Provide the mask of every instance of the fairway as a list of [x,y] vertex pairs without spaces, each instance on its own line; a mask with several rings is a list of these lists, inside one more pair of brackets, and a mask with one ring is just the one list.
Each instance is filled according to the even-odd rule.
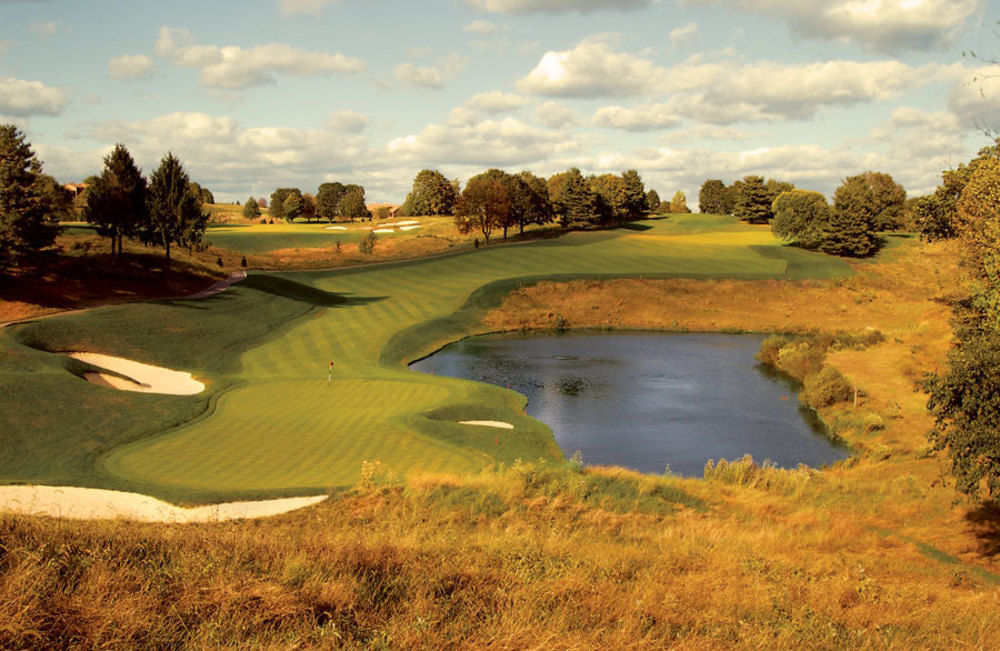
[[[247,225],[213,225],[206,230],[204,238],[209,245],[240,252],[259,254],[289,248],[309,248],[332,247],[339,241],[344,245],[359,242],[372,228],[371,224],[362,222],[337,224],[319,223],[291,223],[282,222],[273,224]],[[378,233],[378,237],[393,238],[401,233]],[[342,227],[347,230],[333,229],[331,227]]]
[[[406,363],[476,329],[482,314],[513,287],[545,278],[645,276],[703,278],[828,278],[851,273],[850,267],[838,259],[781,246],[766,228],[749,227],[727,218],[688,216],[677,219],[643,222],[613,231],[581,232],[530,244],[489,248],[445,257],[359,269],[274,275],[257,274],[213,300],[132,304],[44,321],[0,332],[0,373],[5,393],[0,408],[5,453],[0,453],[0,480],[60,483],[138,490],[168,499],[194,501],[341,487],[356,484],[364,461],[379,461],[394,472],[475,470],[493,462],[562,457],[547,427],[523,414],[523,397],[506,389],[408,371]],[[130,395],[90,385],[69,373],[62,357],[37,350],[101,352],[191,372],[209,386],[204,397]],[[510,432],[460,424],[461,420],[498,420],[515,425]],[[65,406],[50,405],[47,397],[76,394],[84,416]],[[63,449],[59,463],[41,457]],[[23,419],[25,400],[37,416]],[[326,379],[330,360],[335,362],[332,382]]]

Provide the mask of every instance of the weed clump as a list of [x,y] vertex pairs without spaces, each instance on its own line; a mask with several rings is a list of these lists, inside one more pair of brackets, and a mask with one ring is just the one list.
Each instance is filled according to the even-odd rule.
[[853,389],[845,377],[834,367],[826,365],[818,372],[806,377],[800,399],[803,403],[816,408],[822,408],[850,399]]
[[707,461],[704,471],[704,479],[708,481],[760,489],[787,495],[797,494],[806,487],[821,480],[821,475],[817,470],[801,464],[794,471],[779,468],[767,460],[758,465],[749,454],[738,460],[730,461],[721,458],[717,463],[712,460]]

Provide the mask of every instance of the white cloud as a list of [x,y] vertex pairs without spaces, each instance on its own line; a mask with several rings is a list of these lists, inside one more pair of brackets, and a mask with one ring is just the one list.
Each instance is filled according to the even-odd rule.
[[592,36],[582,40],[571,50],[546,52],[533,70],[516,84],[518,89],[526,93],[554,97],[570,97],[587,98],[625,96],[642,94],[661,85],[665,73],[664,69],[648,60],[612,49],[616,39],[606,36]]
[[446,82],[451,80],[458,75],[468,62],[457,54],[453,53],[444,58],[437,66],[417,66],[411,63],[403,63],[397,66],[394,71],[394,76],[399,80],[414,86],[433,89],[441,89]]
[[[941,48],[954,40],[968,18],[978,12],[982,4],[981,0],[831,0],[820,3],[812,3],[799,0],[709,0],[717,4],[788,19],[794,32],[797,36],[853,41],[870,51],[893,51],[897,49],[923,50]],[[687,4],[694,4],[694,0],[687,0]]]
[[597,126],[626,130],[632,132],[640,132],[670,129],[679,125],[682,121],[681,117],[672,112],[670,106],[663,104],[650,104],[631,108],[627,108],[620,106],[608,106],[600,108],[595,114],[593,121]]
[[466,103],[468,107],[485,113],[494,114],[504,113],[522,108],[531,102],[529,99],[523,96],[517,94],[500,91],[491,91],[478,94],[469,99]]
[[722,125],[700,124],[685,128],[674,130],[662,136],[661,141],[668,143],[674,143],[704,140],[742,141],[750,137],[748,133],[736,128]]
[[671,47],[678,48],[693,43],[697,37],[698,29],[698,23],[691,22],[670,31],[669,36],[669,40]]
[[333,0],[278,0],[278,5],[282,15],[309,14],[318,16],[321,12],[323,8],[330,4]]
[[428,125],[421,133],[393,139],[388,143],[387,150],[394,159],[429,166],[448,164],[476,165],[482,168],[494,166],[519,166],[543,160],[558,153],[574,149],[577,145],[563,133],[538,129],[511,117],[498,120],[488,120],[473,124]]
[[360,133],[371,123],[371,119],[367,116],[350,110],[341,110],[330,115],[326,121],[326,126],[333,131],[343,133]]
[[58,88],[47,86],[39,81],[30,81],[13,78],[0,78],[0,114],[18,117],[25,117],[33,115],[59,115],[66,105],[66,96],[64,91]]
[[130,55],[126,54],[108,61],[108,74],[111,78],[121,80],[136,80],[150,77],[155,74],[157,69],[155,64],[150,57],[143,55]]
[[598,10],[608,9],[622,11],[636,9],[652,5],[657,0],[465,0],[466,4],[476,9],[490,13],[511,14],[548,13],[552,14],[573,12],[586,13]]
[[199,69],[201,83],[214,88],[237,89],[274,83],[274,75],[279,73],[300,77],[308,77],[335,74],[355,74],[365,70],[366,66],[361,60],[343,55],[301,50],[283,43],[271,43],[250,48],[232,46],[198,45],[190,31],[183,28],[162,27],[156,46],[158,54],[179,66]]
[[463,32],[481,35],[485,35],[494,33],[500,29],[500,26],[495,23],[483,20],[476,20],[463,25]]
[[547,101],[535,109],[534,116],[536,121],[546,127],[553,129],[558,129],[581,124],[582,120],[578,114],[572,109],[560,103],[553,101]]

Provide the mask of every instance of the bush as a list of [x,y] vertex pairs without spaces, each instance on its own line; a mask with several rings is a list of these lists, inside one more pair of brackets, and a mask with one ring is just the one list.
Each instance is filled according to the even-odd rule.
[[779,350],[777,360],[777,367],[786,374],[801,381],[819,371],[822,366],[824,353],[822,349],[813,346],[804,341],[796,344],[789,344]]
[[763,364],[770,366],[777,367],[778,359],[781,349],[788,344],[787,340],[779,336],[770,336],[762,342],[760,350],[755,358]]
[[369,232],[363,237],[359,243],[359,252],[364,255],[371,255],[374,251],[378,238],[373,232]]
[[806,377],[800,398],[802,402],[815,408],[825,407],[851,399],[853,389],[847,380],[838,370],[831,366],[823,366],[819,372]]

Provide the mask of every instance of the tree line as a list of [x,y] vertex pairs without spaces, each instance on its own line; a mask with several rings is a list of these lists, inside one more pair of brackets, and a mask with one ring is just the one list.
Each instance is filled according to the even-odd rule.
[[288,223],[300,218],[310,221],[316,219],[325,220],[329,222],[360,219],[370,219],[372,215],[366,204],[364,187],[356,184],[345,184],[338,182],[327,182],[320,185],[316,194],[303,193],[299,188],[278,188],[270,196],[270,201],[262,198],[256,199],[251,195],[244,204],[243,217],[252,220],[261,218],[262,208],[268,208],[271,219],[285,219]]
[[1000,142],[999,138],[993,145],[983,149],[968,163],[942,173],[942,183],[933,193],[914,201],[913,210],[919,221],[923,238],[929,240],[954,239],[961,259],[972,279],[966,299],[954,303],[956,343],[949,354],[947,371],[925,377],[924,388],[929,394],[928,408],[935,417],[931,440],[936,450],[944,451],[949,459],[958,490],[974,498],[994,502],[1000,497]]
[[514,174],[495,168],[470,177],[463,188],[458,180],[449,180],[440,171],[427,169],[420,171],[415,178],[411,189],[400,209],[400,216],[452,215],[461,232],[479,231],[488,245],[496,231],[506,240],[511,229],[517,229],[522,235],[526,226],[554,223],[565,229],[601,227],[639,218],[661,207],[659,196],[653,189],[647,192],[638,171],[628,170],[619,175],[610,174],[585,176],[575,167],[546,179],[526,170]]
[[700,212],[732,215],[750,224],[769,224],[777,237],[804,248],[841,256],[864,257],[877,252],[882,244],[881,233],[898,229],[904,225],[904,210],[907,198],[905,189],[887,173],[870,171],[862,174],[847,177],[835,191],[832,206],[821,193],[796,188],[792,183],[750,175],[727,186],[719,179],[709,179],[704,182],[699,193]]

